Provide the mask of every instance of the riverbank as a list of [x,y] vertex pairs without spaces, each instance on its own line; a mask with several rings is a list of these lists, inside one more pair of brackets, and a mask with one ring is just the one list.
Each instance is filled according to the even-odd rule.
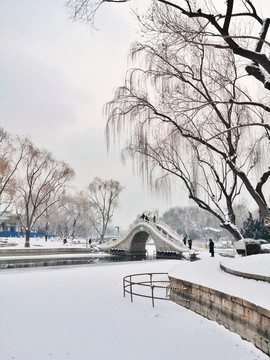
[[[192,360],[223,360],[228,359],[265,360],[269,357],[264,354],[253,345],[214,322],[206,319],[170,301],[157,301],[153,309],[149,299],[136,297],[131,304],[129,297],[123,298],[122,279],[125,275],[144,272],[169,272],[175,267],[185,263],[190,268],[189,273],[197,273],[196,264],[201,261],[191,262],[175,260],[157,260],[122,263],[51,268],[37,268],[1,270],[0,275],[1,301],[0,316],[1,327],[0,342],[0,353],[1,359],[37,360],[54,359],[86,360],[90,358],[101,360],[145,360],[155,358],[156,360],[173,359],[180,357]],[[205,256],[205,264],[213,260]]]
[[170,269],[169,276],[187,281],[223,292],[232,296],[239,297],[270,310],[270,306],[269,302],[270,296],[270,283],[251,279],[247,279],[229,274],[221,270],[220,263],[230,268],[240,271],[263,275],[270,276],[270,254],[266,254],[254,255],[246,257],[238,257],[231,259],[222,257],[216,254],[215,258],[210,258],[210,254],[206,251],[201,251],[200,256],[201,260],[193,263],[191,268],[187,262],[180,262]]

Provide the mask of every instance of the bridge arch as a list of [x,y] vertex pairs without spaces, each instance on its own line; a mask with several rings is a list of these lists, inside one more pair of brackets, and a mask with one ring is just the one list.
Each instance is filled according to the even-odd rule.
[[133,236],[133,237],[131,241],[130,248],[130,253],[139,253],[144,254],[146,249],[146,244],[149,238],[149,233],[143,230],[138,232]]

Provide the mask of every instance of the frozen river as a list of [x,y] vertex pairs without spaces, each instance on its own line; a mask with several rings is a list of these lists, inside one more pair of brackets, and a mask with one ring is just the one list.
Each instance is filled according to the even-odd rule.
[[168,272],[179,260],[159,260],[157,261],[142,261],[100,264],[100,266],[85,265],[68,267],[56,267],[0,270],[1,303],[0,312],[0,358],[4,360],[14,359],[21,360],[69,359],[74,360],[146,360],[150,359],[161,360],[167,359],[212,360],[242,359],[249,360],[259,359],[264,360],[269,358],[248,342],[223,327],[169,301],[157,301],[153,309],[149,299],[137,298],[131,303],[129,297],[123,298],[122,280],[125,275],[144,272]]

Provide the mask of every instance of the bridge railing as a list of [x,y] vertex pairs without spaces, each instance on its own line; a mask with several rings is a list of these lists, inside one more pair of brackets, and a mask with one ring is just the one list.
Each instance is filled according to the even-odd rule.
[[164,236],[172,242],[173,242],[178,245],[183,243],[180,242],[180,240],[177,240],[172,236],[171,235],[167,230],[168,229],[161,228],[163,227],[158,228],[159,223],[154,225],[156,226],[155,227],[157,231],[159,231],[160,234]]
[[160,225],[164,227],[165,227],[165,228],[168,232],[169,233],[174,235],[176,239],[178,239],[182,237],[182,235],[178,233],[174,230],[169,227],[168,224],[167,224],[163,221],[162,220],[158,220],[157,222],[157,226],[158,224]]
[[[144,219],[138,218],[140,219],[136,219],[131,226],[132,227],[141,222],[148,224],[150,224],[161,234],[170,240],[176,243],[177,244],[181,243],[180,241],[181,235],[180,235],[172,229],[164,222],[160,220],[158,220],[155,222],[154,222],[150,220],[149,221]],[[174,235],[175,237],[171,236]],[[160,228],[157,227],[160,226]]]
[[[175,230],[170,229],[168,225],[162,221],[158,220],[157,222],[148,221],[140,218],[135,220],[126,233],[120,237],[115,241],[114,242],[110,241],[110,244],[114,243],[116,246],[122,242],[125,238],[129,236],[130,232],[132,232],[134,227],[138,224],[141,223],[149,224],[153,227],[154,227],[157,232],[163,237],[174,243],[174,244],[178,246],[180,245],[184,246],[184,244],[180,241],[180,235],[174,231]],[[174,238],[171,234],[172,234],[176,235],[175,236]],[[177,237],[179,240],[176,240]]]
[[[185,245],[181,242],[180,238],[181,236],[172,229],[164,222],[160,220],[156,221],[158,222],[151,222],[151,225],[154,226],[157,231],[163,236],[172,242],[179,246],[179,244],[181,245]],[[144,220],[142,220],[145,222],[148,222]],[[174,238],[172,235],[172,234],[175,236]]]

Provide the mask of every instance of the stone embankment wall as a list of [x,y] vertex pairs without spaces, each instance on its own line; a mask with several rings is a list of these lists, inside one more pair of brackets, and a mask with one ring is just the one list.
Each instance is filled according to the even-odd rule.
[[65,254],[84,253],[88,253],[89,255],[90,251],[89,248],[78,248],[73,247],[69,248],[35,248],[9,249],[0,249],[0,257],[3,256],[21,256],[28,255],[26,256],[39,255],[50,255]]
[[269,276],[265,276],[256,274],[247,273],[234,270],[228,268],[222,264],[220,264],[220,268],[225,272],[229,273],[236,276],[252,279],[259,280],[263,281],[270,282],[270,278]]
[[270,311],[245,300],[224,293],[213,289],[176,278],[170,277],[171,292],[170,295],[172,301],[193,311],[211,320],[214,320],[228,329],[239,334],[242,338],[251,342],[258,348],[268,355],[270,355]]

